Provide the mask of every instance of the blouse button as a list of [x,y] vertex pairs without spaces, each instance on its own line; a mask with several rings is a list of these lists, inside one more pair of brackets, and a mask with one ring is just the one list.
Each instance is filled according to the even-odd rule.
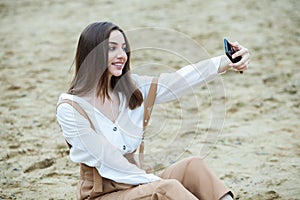
[[117,127],[115,127],[114,126],[113,131],[117,131]]
[[123,146],[123,150],[126,150],[126,146],[124,144]]

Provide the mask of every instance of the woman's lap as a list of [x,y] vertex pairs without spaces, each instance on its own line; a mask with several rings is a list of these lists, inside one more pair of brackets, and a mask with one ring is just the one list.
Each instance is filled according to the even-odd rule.
[[174,179],[161,179],[163,180],[156,181],[151,183],[139,185],[133,188],[125,190],[126,191],[120,191],[112,193],[105,195],[100,198],[102,200],[109,200],[113,199],[120,200],[138,200],[136,199],[143,200],[171,200],[180,199],[193,200],[197,200],[197,198],[193,195],[178,181]]
[[203,160],[198,157],[191,157],[182,160],[168,167],[159,175],[163,179],[161,180],[146,184],[139,185],[135,187],[129,189],[116,192],[104,195],[99,199],[103,200],[114,199],[122,200],[129,199],[160,200],[167,199],[171,200],[180,199],[194,200],[201,199],[218,199],[228,192],[231,192],[227,187],[222,184],[219,180],[211,171],[208,167]]

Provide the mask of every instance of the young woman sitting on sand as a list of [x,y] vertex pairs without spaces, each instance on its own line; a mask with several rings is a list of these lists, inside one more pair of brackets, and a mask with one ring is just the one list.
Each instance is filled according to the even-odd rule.
[[[75,60],[76,69],[74,77],[68,92],[60,95],[57,110],[57,119],[63,131],[63,135],[70,147],[70,156],[71,160],[80,164],[80,179],[77,189],[77,199],[99,199],[103,200],[114,199],[170,199],[174,200],[219,199],[233,199],[233,192],[228,188],[217,178],[200,157],[193,157],[184,159],[166,168],[159,176],[146,172],[130,161],[129,157],[139,146],[142,142],[144,122],[144,109],[150,86],[152,81],[152,77],[130,74],[130,49],[128,41],[122,29],[108,21],[89,24],[83,31],[79,39]],[[190,87],[207,81],[232,68],[238,71],[243,71],[248,68],[249,60],[249,54],[247,49],[235,42],[231,43],[236,51],[234,57],[241,56],[241,61],[233,63],[224,55],[203,61],[182,68],[175,73],[162,74],[158,78],[157,89],[154,93],[156,104],[174,100],[174,94],[180,96]],[[182,82],[172,81],[175,75],[182,77]]]

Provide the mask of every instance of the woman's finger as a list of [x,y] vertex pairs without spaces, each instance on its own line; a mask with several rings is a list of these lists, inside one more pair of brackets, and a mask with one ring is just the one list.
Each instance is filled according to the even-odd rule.
[[237,70],[240,71],[244,71],[248,69],[250,60],[246,60],[248,61],[244,62],[244,64],[238,67]]
[[228,41],[230,45],[234,48],[235,51],[238,51],[239,49],[240,44],[236,41],[237,42],[234,42]]
[[248,49],[241,46],[240,46],[236,48],[241,48],[231,56],[234,58],[241,56],[243,57],[244,55],[249,54],[249,53]]
[[243,57],[240,61],[236,63],[232,63],[231,66],[232,68],[238,71],[241,71],[243,69],[247,69],[250,61],[250,58],[248,56],[244,56],[246,57]]

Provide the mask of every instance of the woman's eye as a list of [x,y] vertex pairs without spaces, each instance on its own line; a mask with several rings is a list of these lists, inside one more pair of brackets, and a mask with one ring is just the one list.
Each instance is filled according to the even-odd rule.
[[109,47],[109,51],[114,51],[115,49],[115,47]]
[[[109,51],[114,51],[118,48],[113,46],[111,47],[109,47]],[[122,50],[126,52],[127,48],[126,47],[122,47]]]

